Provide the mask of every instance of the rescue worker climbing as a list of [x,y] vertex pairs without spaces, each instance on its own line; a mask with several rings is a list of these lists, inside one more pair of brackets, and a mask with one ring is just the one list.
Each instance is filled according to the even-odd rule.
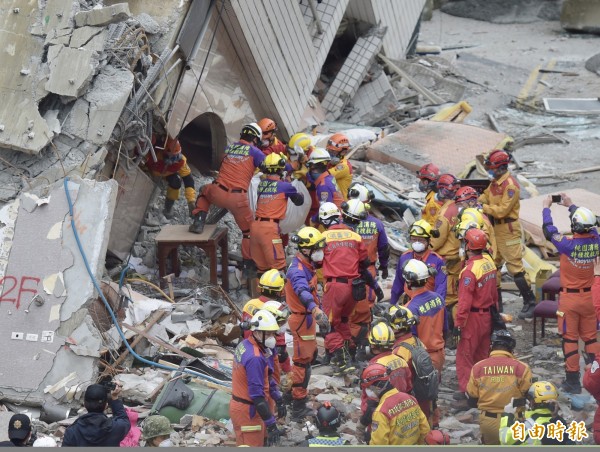
[[282,432],[278,428],[272,408],[272,401],[278,406],[277,417],[285,417],[286,412],[279,389],[274,380],[270,371],[268,360],[276,343],[275,335],[279,329],[276,319],[271,313],[265,310],[258,310],[251,320],[252,335],[247,339],[243,340],[235,349],[232,375],[232,397],[229,407],[229,411],[236,437],[236,444],[255,447],[279,445]]
[[439,294],[428,290],[426,286],[427,282],[432,275],[432,269],[423,262],[412,258],[407,262],[402,271],[405,280],[412,293],[412,297],[405,306],[411,311],[414,317],[419,319],[419,324],[412,326],[412,333],[421,340],[430,356],[432,361],[440,376],[442,371],[445,359],[445,344],[444,337],[448,328],[447,321],[447,314],[443,300]]
[[488,215],[494,226],[494,232],[499,254],[495,258],[496,267],[500,269],[505,262],[508,273],[512,275],[523,300],[523,307],[518,316],[521,319],[532,318],[536,302],[535,295],[532,290],[522,263],[524,249],[521,239],[522,232],[519,219],[520,203],[520,186],[516,179],[511,174],[508,169],[510,157],[506,151],[500,150],[493,150],[483,163],[492,181],[479,198],[484,213]]
[[325,347],[332,356],[332,363],[337,367],[336,374],[343,374],[351,372],[355,369],[350,356],[349,348],[351,337],[349,321],[357,302],[366,298],[366,285],[370,286],[375,292],[377,301],[383,300],[383,292],[369,271],[370,262],[367,250],[360,236],[352,229],[368,216],[363,204],[358,199],[352,199],[343,205],[341,217],[328,211],[327,217],[320,220],[328,229],[324,234],[326,244],[324,249],[323,276],[326,281],[323,298],[323,308],[329,319],[332,330],[325,338]]
[[291,236],[291,240],[299,249],[288,268],[285,289],[286,302],[291,312],[288,322],[289,329],[293,338],[292,395],[292,409],[291,420],[300,422],[313,411],[306,406],[308,394],[307,389],[311,374],[311,363],[317,352],[316,331],[317,323],[321,333],[327,333],[330,327],[327,317],[320,308],[320,300],[317,293],[317,283],[316,268],[322,265],[324,253],[325,240],[323,236],[317,229],[310,227],[304,227],[295,235]]
[[259,149],[267,156],[272,153],[284,155],[286,151],[286,145],[275,136],[278,130],[276,122],[269,118],[264,118],[258,121],[258,125],[262,132],[262,139],[258,146]]
[[407,393],[411,390],[410,379],[406,378],[408,371],[406,367],[392,369],[380,364],[376,363],[368,366],[361,375],[361,388],[367,391],[370,397],[378,400],[378,404],[372,415],[370,445],[386,446],[391,445],[410,445],[423,444],[425,436],[429,433],[430,429],[426,416],[422,412],[416,399]]
[[516,342],[508,330],[496,330],[491,336],[491,349],[489,358],[481,360],[474,365],[471,371],[467,388],[469,398],[468,405],[480,409],[479,419],[480,429],[483,445],[496,445],[500,444],[499,436],[500,420],[505,407],[511,400],[523,398],[531,386],[532,380],[532,374],[528,365],[516,359],[513,354]]
[[260,128],[255,122],[242,127],[239,141],[228,146],[225,150],[225,156],[221,165],[218,177],[210,184],[204,185],[196,202],[196,207],[193,212],[194,218],[193,224],[189,228],[190,232],[201,234],[204,229],[207,214],[211,203],[230,211],[242,233],[242,241],[241,248],[246,276],[250,279],[254,279],[255,265],[251,257],[250,248],[250,229],[254,218],[251,211],[247,194],[251,179],[256,169],[260,167],[265,158],[264,154],[256,147],[262,139],[262,133]]
[[[559,407],[558,402],[558,392],[554,384],[548,381],[539,381],[532,384],[527,393],[526,399],[529,405],[523,416],[523,420],[515,416],[517,409],[514,405],[514,397],[505,407],[500,423],[500,444],[505,445],[576,445],[567,434],[562,435],[562,439],[556,438],[546,432],[549,425],[559,422],[566,426],[568,422],[558,414]],[[525,426],[523,438],[514,438],[512,426],[519,421],[523,422]],[[540,437],[536,434],[534,438],[530,435],[529,431],[541,431],[545,433]]]
[[422,219],[426,221],[431,225],[435,225],[440,210],[443,204],[443,201],[438,200],[436,196],[437,190],[437,181],[440,175],[440,171],[438,167],[432,163],[430,163],[421,167],[416,173],[420,183],[418,185],[419,191],[426,193],[426,203],[422,210]]
[[570,213],[572,237],[562,236],[553,223],[550,207],[552,203],[552,196],[548,196],[543,203],[543,234],[557,249],[560,255],[560,295],[558,303],[558,326],[562,339],[565,364],[566,378],[561,387],[563,391],[577,394],[581,393],[579,354],[579,338],[584,342],[585,357],[586,363],[592,363],[595,354],[600,353],[600,346],[597,342],[597,320],[593,302],[592,289],[594,281],[594,261],[600,255],[598,234],[595,228],[597,220],[595,215],[586,207],[577,207],[566,194],[562,192],[560,204],[568,208]]
[[344,200],[334,177],[328,172],[327,168],[331,158],[329,154],[325,149],[319,148],[315,148],[311,153],[307,163],[309,170],[307,177],[308,182],[314,186],[314,190],[315,197],[312,201],[311,209],[309,215],[312,213],[311,219],[313,223],[317,223],[319,206],[324,203],[329,202],[333,202],[339,209]]
[[450,324],[452,327],[455,316],[457,299],[457,291],[458,277],[462,267],[462,263],[459,256],[459,242],[454,233],[453,230],[457,223],[458,210],[454,198],[459,186],[458,180],[452,174],[444,174],[439,177],[437,183],[438,191],[437,196],[439,200],[443,202],[436,222],[433,228],[438,232],[431,239],[431,248],[439,254],[445,261],[447,276],[447,289],[445,298],[445,302],[448,310]]
[[352,182],[352,177],[353,169],[350,163],[346,157],[347,152],[350,150],[350,143],[348,139],[344,134],[336,133],[331,136],[327,142],[326,149],[329,153],[331,158],[329,165],[329,172],[335,179],[344,201],[348,201],[348,190]]
[[[388,277],[388,268],[390,249],[384,225],[381,221],[368,213],[370,207],[369,203],[373,198],[373,194],[363,185],[354,183],[348,191],[349,200],[356,199],[362,203],[367,212],[367,217],[361,221],[354,229],[361,237],[366,247],[371,265],[368,271],[376,278],[379,270],[384,280]],[[374,290],[367,288],[367,297],[363,300],[358,301],[350,318],[351,333],[354,347],[351,347],[351,352],[355,352],[356,361],[362,361],[366,360],[365,348],[367,344],[367,337],[372,320],[371,309],[375,302],[375,295]],[[353,203],[345,203],[348,208]],[[374,265],[379,262],[378,270]]]
[[287,161],[282,155],[275,153],[267,155],[261,165],[261,169],[265,175],[258,184],[255,218],[250,227],[250,251],[257,268],[259,277],[266,271],[270,269],[284,270],[286,265],[285,252],[280,231],[279,222],[285,218],[289,198],[295,206],[302,205],[304,198],[291,183],[282,180],[282,175]]
[[169,219],[173,218],[173,209],[175,202],[179,199],[182,182],[185,188],[185,199],[187,200],[190,217],[195,207],[196,193],[194,185],[194,180],[186,158],[182,153],[181,146],[178,140],[169,136],[165,137],[159,137],[152,135],[152,142],[157,160],[156,163],[153,159],[151,153],[149,153],[144,165],[149,169],[154,176],[160,177],[165,179],[167,183],[167,189],[165,203],[163,211],[164,216]]
[[447,289],[447,284],[446,267],[444,259],[438,254],[429,248],[431,238],[436,232],[432,230],[431,225],[424,220],[418,220],[411,225],[409,232],[409,238],[411,249],[403,253],[398,261],[396,272],[391,292],[390,304],[397,304],[401,296],[406,293],[409,298],[412,297],[411,291],[407,289],[402,271],[403,268],[410,259],[415,259],[425,263],[430,268],[435,269],[435,276],[431,276],[428,280],[426,286],[427,290],[435,292],[445,301]]
[[489,356],[490,338],[492,331],[492,308],[497,308],[496,268],[490,256],[484,251],[488,245],[487,238],[483,231],[475,228],[467,230],[465,236],[467,259],[465,267],[460,274],[458,292],[459,299],[454,327],[452,334],[457,342],[456,367],[459,391],[454,395],[456,400],[463,400],[470,374],[474,364]]

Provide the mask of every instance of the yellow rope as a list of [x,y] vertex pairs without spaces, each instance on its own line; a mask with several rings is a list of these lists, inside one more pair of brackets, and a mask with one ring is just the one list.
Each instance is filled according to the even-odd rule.
[[165,297],[169,302],[174,303],[175,303],[174,300],[169,297],[161,288],[154,284],[146,280],[139,278],[129,278],[125,280],[128,282],[141,282],[146,284],[152,287]]

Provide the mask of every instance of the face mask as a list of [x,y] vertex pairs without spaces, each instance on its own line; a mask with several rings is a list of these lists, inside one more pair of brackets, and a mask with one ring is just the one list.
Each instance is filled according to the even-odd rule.
[[262,146],[265,147],[270,145],[270,140],[262,140],[261,143]]
[[324,257],[324,251],[322,250],[316,250],[318,251],[314,251],[311,256],[311,260],[318,263],[323,261]]
[[373,391],[369,388],[368,387],[365,391],[366,394],[368,398],[374,399],[378,399],[378,395]]
[[338,157],[332,157],[330,161],[330,165],[335,166],[340,163],[340,158]]
[[286,330],[286,329],[285,325],[284,325],[280,327],[278,331],[278,334],[284,334]]
[[316,171],[310,171],[310,175],[313,181],[316,181],[319,177],[321,174],[320,172]]
[[423,243],[421,242],[412,242],[411,245],[412,248],[415,252],[420,253],[426,250],[426,245]]
[[276,346],[276,338],[272,336],[268,338],[267,338],[264,343],[264,346],[269,349],[274,349]]
[[160,443],[158,447],[173,447],[173,444],[170,438],[167,438]]
[[495,172],[492,170],[488,170],[487,175],[488,173],[488,177],[491,181],[492,180],[495,178]]

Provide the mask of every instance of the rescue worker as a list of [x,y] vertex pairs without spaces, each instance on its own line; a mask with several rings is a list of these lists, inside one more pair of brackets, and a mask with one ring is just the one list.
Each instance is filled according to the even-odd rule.
[[[499,435],[500,421],[504,408],[511,400],[524,397],[532,383],[532,374],[528,365],[516,359],[513,354],[516,342],[508,330],[496,330],[491,337],[491,347],[490,356],[476,363],[472,368],[466,389],[469,397],[469,406],[477,407],[480,411],[479,419],[480,429],[483,445],[500,445]],[[465,339],[461,339],[460,344]]]
[[349,445],[348,441],[341,438],[337,430],[341,425],[341,416],[339,412],[329,401],[325,401],[317,410],[315,418],[316,418],[316,425],[319,431],[318,436],[309,438],[305,441],[299,444],[300,447],[331,447]]
[[309,169],[306,180],[314,186],[314,198],[308,215],[312,215],[311,219],[313,223],[317,223],[319,206],[327,202],[333,202],[339,209],[344,201],[334,177],[328,172],[327,168],[331,160],[329,153],[325,149],[319,148],[315,148],[311,153],[307,163]]
[[189,228],[190,232],[201,234],[204,229],[207,213],[212,203],[231,212],[235,221],[242,233],[242,253],[246,275],[249,279],[253,279],[256,268],[250,253],[250,229],[254,218],[251,211],[247,194],[251,179],[256,169],[260,167],[265,158],[264,154],[256,147],[262,139],[262,133],[260,128],[255,122],[242,127],[239,141],[228,146],[225,150],[225,155],[220,168],[218,177],[210,184],[204,185],[196,202],[196,207],[193,212],[194,218],[193,224]]
[[412,297],[405,306],[411,311],[414,317],[419,319],[418,323],[412,327],[412,333],[421,340],[430,356],[435,367],[441,375],[445,359],[445,343],[444,339],[447,329],[447,313],[442,299],[440,295],[427,289],[426,285],[431,275],[431,268],[421,261],[411,258],[402,269],[405,282],[412,291]]
[[563,391],[577,394],[581,393],[579,354],[579,338],[585,343],[586,362],[592,362],[595,354],[600,352],[600,346],[597,342],[597,320],[591,291],[594,280],[594,263],[599,254],[599,237],[595,229],[596,217],[590,210],[584,207],[577,207],[566,194],[562,193],[560,204],[568,208],[570,213],[572,237],[562,236],[553,223],[550,207],[552,203],[552,195],[547,196],[543,203],[543,230],[545,238],[556,247],[560,255],[560,281],[561,289],[558,304],[558,326],[562,339],[565,364],[566,378],[561,387]]
[[306,165],[307,160],[313,149],[311,137],[305,133],[295,133],[290,139],[286,148],[287,153],[293,172],[292,174],[295,179],[302,180],[306,184],[309,191],[312,184],[308,184],[306,176],[308,172],[308,168]]
[[459,223],[466,219],[470,219],[478,223],[480,229],[482,229],[486,234],[490,243],[492,252],[491,255],[495,259],[497,255],[497,246],[493,226],[488,216],[483,213],[481,205],[478,202],[478,192],[470,186],[463,186],[457,192],[455,198],[455,202],[459,211],[458,220]]
[[426,193],[425,199],[426,203],[422,210],[422,220],[426,221],[431,225],[435,225],[440,210],[443,204],[443,201],[438,200],[436,196],[437,190],[437,181],[440,175],[440,171],[438,167],[432,163],[430,163],[421,167],[417,172],[417,176],[419,180],[419,184],[418,185],[419,191]]
[[[348,198],[356,199],[363,203],[368,215],[354,229],[361,237],[367,249],[368,256],[371,263],[369,270],[373,277],[377,277],[378,273],[375,264],[379,261],[379,270],[382,274],[382,279],[387,279],[390,250],[389,244],[383,223],[375,217],[368,214],[370,206],[368,202],[373,199],[373,195],[363,184],[353,184],[348,192]],[[350,326],[353,343],[351,350],[355,355],[357,361],[366,361],[366,353],[365,349],[368,344],[367,336],[372,319],[371,310],[375,302],[375,295],[374,290],[367,288],[367,297],[363,300],[358,301],[350,318]],[[347,202],[345,206],[351,206]]]
[[[583,386],[594,398],[597,404],[597,406],[593,421],[593,436],[595,444],[600,444],[600,353],[597,353],[594,361],[586,366],[586,370],[583,377]],[[600,274],[598,274],[595,281],[600,281]]]
[[155,162],[150,152],[144,164],[154,176],[164,178],[167,183],[167,189],[163,215],[169,219],[173,218],[173,209],[175,202],[179,199],[182,182],[185,188],[185,199],[187,200],[190,217],[195,207],[196,195],[193,177],[186,158],[182,153],[181,146],[178,140],[169,136],[165,137],[157,137],[153,134],[152,142],[157,160]]
[[291,183],[282,180],[282,175],[287,161],[281,154],[271,153],[265,157],[261,165],[261,169],[265,175],[258,184],[255,218],[250,227],[250,252],[257,268],[259,277],[266,271],[270,269],[284,270],[286,265],[286,255],[280,231],[279,222],[285,218],[289,198],[295,206],[302,205],[304,198]]
[[348,190],[352,182],[352,177],[353,169],[349,161],[345,156],[350,149],[350,143],[347,137],[343,134],[339,133],[334,133],[329,139],[326,146],[326,150],[329,152],[331,159],[329,166],[329,173],[334,177],[336,181],[344,201],[348,201]]
[[286,145],[275,136],[278,130],[276,122],[268,118],[263,118],[257,123],[261,130],[262,134],[262,139],[258,146],[259,149],[267,156],[272,153],[284,155],[286,151]]
[[436,222],[434,228],[437,232],[431,239],[431,248],[439,254],[445,261],[447,280],[447,289],[445,299],[446,306],[448,310],[448,319],[451,327],[456,316],[457,291],[458,277],[462,267],[462,263],[459,256],[459,250],[460,244],[453,231],[457,223],[458,210],[454,198],[459,186],[458,180],[452,174],[444,174],[439,177],[437,183],[438,191],[437,196],[439,200],[443,202]]
[[406,293],[409,298],[412,297],[411,291],[407,289],[402,272],[403,267],[411,259],[415,259],[423,262],[430,268],[435,269],[435,276],[431,276],[427,281],[426,288],[431,291],[438,293],[443,300],[445,300],[447,289],[447,281],[445,261],[440,255],[433,251],[429,248],[431,237],[436,233],[432,229],[430,224],[424,220],[418,220],[411,225],[409,232],[409,237],[411,249],[403,253],[398,261],[396,272],[391,292],[390,304],[397,304],[401,297]]
[[[361,378],[361,388],[367,391],[369,396],[378,400],[378,405],[372,415],[370,445],[386,446],[393,445],[409,445],[424,444],[424,438],[429,433],[430,429],[426,416],[422,412],[416,399],[408,393],[410,389],[410,379],[406,378],[407,369],[403,367],[393,370],[383,365],[377,363],[368,365],[363,372]],[[401,382],[401,390],[397,389],[397,385],[393,384],[394,374],[401,371],[401,377],[395,379]]]
[[232,397],[229,407],[230,416],[236,437],[236,444],[254,447],[262,447],[265,443],[270,446],[279,444],[282,432],[278,429],[272,408],[273,401],[277,404],[278,412],[278,417],[285,417],[286,412],[279,389],[272,377],[269,367],[269,359],[276,344],[275,335],[279,329],[276,319],[271,313],[265,310],[259,310],[251,319],[253,335],[239,343],[235,350],[232,377]]
[[452,334],[457,342],[456,367],[459,389],[454,398],[459,401],[464,400],[464,395],[472,368],[474,364],[488,357],[490,345],[490,337],[492,333],[492,307],[497,307],[496,268],[490,256],[484,252],[488,244],[486,234],[481,230],[473,228],[468,230],[465,235],[465,246],[467,257],[465,268],[460,272],[458,294],[459,299],[454,328]]
[[288,322],[289,329],[293,338],[292,395],[292,409],[291,420],[299,422],[313,412],[306,405],[308,394],[307,389],[311,374],[311,363],[317,353],[316,328],[317,323],[321,332],[326,333],[329,329],[329,323],[327,317],[320,308],[320,301],[317,291],[317,284],[316,267],[322,265],[324,254],[325,239],[317,229],[310,227],[302,227],[296,235],[291,235],[291,240],[299,249],[288,268],[285,289],[286,302],[291,312]]
[[275,353],[272,357],[273,361],[273,377],[277,385],[281,388],[281,374],[291,372],[291,364],[285,340],[285,326],[290,314],[288,307],[279,301],[269,300],[264,303],[262,308],[272,313],[278,323],[279,329],[276,335],[276,346],[274,349]]
[[[540,381],[532,384],[527,392],[526,400],[529,404],[529,408],[525,412],[522,421],[515,414],[518,408],[514,406],[514,398],[507,404],[502,415],[500,423],[500,444],[505,445],[575,445],[575,442],[569,438],[568,434],[563,434],[562,440],[557,438],[549,437],[547,430],[548,424],[555,424],[559,422],[566,426],[567,424],[566,420],[558,414],[559,407],[558,400],[558,392],[554,384],[548,381]],[[517,421],[525,423],[524,435],[526,437],[522,439],[514,438],[513,432],[511,428]],[[535,428],[539,431],[539,427],[543,428],[541,438],[536,437],[532,438],[529,431]]]
[[349,348],[351,337],[349,321],[357,302],[366,298],[366,284],[373,289],[378,302],[383,299],[383,292],[369,271],[370,262],[367,250],[360,235],[352,230],[367,216],[364,204],[357,199],[351,199],[343,205],[341,218],[339,215],[327,215],[326,221],[329,225],[327,231],[323,235],[325,239],[325,244],[323,264],[323,276],[326,281],[323,298],[323,307],[333,330],[325,338],[325,346],[332,357],[332,362],[337,368],[337,375],[352,372],[355,368],[350,356]]
[[146,447],[171,447],[170,435],[173,430],[170,421],[167,417],[160,415],[151,415],[144,420],[142,434],[146,444]]
[[495,258],[496,267],[500,269],[505,262],[508,273],[512,275],[523,300],[523,306],[518,318],[523,319],[532,318],[536,302],[535,295],[532,290],[522,263],[524,248],[521,242],[521,225],[519,220],[520,202],[520,185],[507,169],[510,157],[506,151],[500,150],[493,150],[483,163],[492,181],[479,198],[484,213],[488,215],[493,224],[494,232],[499,254]]
[[[286,280],[285,274],[276,269],[271,269],[261,275],[258,284],[259,294],[258,298],[254,298],[248,301],[244,306],[242,310],[242,322],[249,322],[256,312],[263,308],[265,302],[271,300],[283,302],[285,300],[284,293],[284,288]],[[249,328],[247,329],[243,329],[243,335],[246,340],[252,333]]]

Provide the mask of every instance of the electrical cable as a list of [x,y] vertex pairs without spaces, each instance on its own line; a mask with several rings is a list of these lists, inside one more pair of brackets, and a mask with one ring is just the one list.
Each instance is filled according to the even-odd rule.
[[144,283],[150,286],[156,290],[162,295],[171,303],[175,303],[173,299],[168,296],[160,287],[150,282],[140,278],[129,278],[125,280],[128,282],[139,282]]
[[81,242],[76,228],[72,202],[68,187],[69,177],[64,178],[64,187],[68,203],[71,226],[73,233],[88,274],[95,288],[103,302],[123,342],[131,355],[142,363],[158,368],[170,371],[183,372],[208,381],[228,387],[231,387],[232,383],[216,379],[204,374],[183,368],[171,367],[148,360],[142,357],[135,352],[127,340],[110,305],[106,299],[91,269]]

